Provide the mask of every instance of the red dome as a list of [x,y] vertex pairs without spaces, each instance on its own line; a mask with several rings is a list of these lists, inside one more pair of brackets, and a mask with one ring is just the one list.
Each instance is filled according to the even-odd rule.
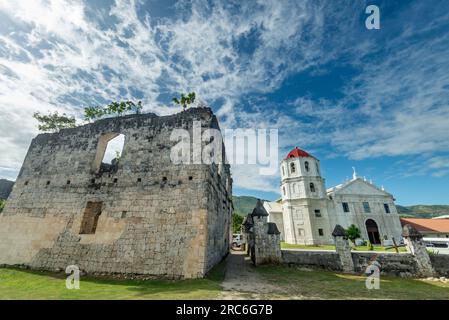
[[292,158],[309,157],[313,157],[310,154],[303,150],[298,148],[299,147],[296,147],[290,151],[285,159]]

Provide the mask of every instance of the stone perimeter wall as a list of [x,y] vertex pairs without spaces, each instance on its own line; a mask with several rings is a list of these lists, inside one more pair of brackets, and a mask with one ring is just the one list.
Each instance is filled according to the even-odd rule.
[[[354,272],[363,274],[370,263],[377,261],[381,266],[381,272],[387,274],[401,276],[414,276],[417,272],[417,268],[416,261],[412,255],[407,253],[387,253],[365,252],[352,252],[352,257],[354,264]],[[282,260],[284,264],[323,269],[335,271],[342,271],[337,252],[328,251],[296,250],[282,250]],[[430,255],[434,270],[441,276],[449,276],[449,255],[440,255]]]
[[[145,114],[106,119],[80,127],[62,130],[55,134],[40,134],[33,140],[14,188],[0,217],[0,265],[26,265],[36,269],[59,270],[73,264],[90,273],[142,274],[168,278],[192,278],[201,277],[227,254],[229,249],[229,228],[232,211],[232,181],[228,165],[175,165],[170,162],[170,148],[178,142],[170,142],[170,135],[175,128],[186,128],[192,133],[192,121],[201,121],[202,130],[213,128],[219,129],[217,120],[209,108],[196,108],[171,116],[159,117],[153,114]],[[112,133],[125,134],[125,144],[116,173],[95,173],[94,165],[101,136]],[[83,215],[88,201],[101,201],[103,205],[95,234],[79,234]]]

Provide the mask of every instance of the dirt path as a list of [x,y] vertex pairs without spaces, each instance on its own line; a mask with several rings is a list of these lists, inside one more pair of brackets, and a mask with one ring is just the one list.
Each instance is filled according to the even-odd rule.
[[225,277],[222,283],[222,287],[224,291],[219,299],[263,299],[265,295],[275,292],[279,292],[280,288],[268,283],[258,275],[249,257],[242,252],[238,251],[232,251],[226,259],[226,264]]

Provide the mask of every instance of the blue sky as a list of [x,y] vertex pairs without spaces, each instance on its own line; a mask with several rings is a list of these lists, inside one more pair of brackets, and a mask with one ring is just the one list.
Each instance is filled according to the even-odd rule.
[[[32,138],[37,132],[33,112],[59,111],[74,115],[81,121],[83,107],[119,99],[142,99],[147,111],[163,115],[179,111],[169,100],[178,93],[193,91],[213,108],[223,128],[279,128],[280,158],[296,145],[320,158],[327,187],[340,183],[352,175],[351,167],[395,195],[398,204],[449,204],[449,3],[445,1],[330,1],[124,1],[19,0],[0,2],[0,177],[15,179]],[[233,166],[235,194],[275,199],[278,195],[279,176],[259,176],[257,167]],[[365,29],[365,8],[370,4],[379,5],[381,15],[381,30]]]

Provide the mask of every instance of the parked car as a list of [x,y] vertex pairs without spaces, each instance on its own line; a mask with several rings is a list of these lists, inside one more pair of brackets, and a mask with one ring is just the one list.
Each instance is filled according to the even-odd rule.
[[232,247],[235,247],[240,248],[240,247],[242,243],[242,239],[241,234],[233,234],[232,243]]

